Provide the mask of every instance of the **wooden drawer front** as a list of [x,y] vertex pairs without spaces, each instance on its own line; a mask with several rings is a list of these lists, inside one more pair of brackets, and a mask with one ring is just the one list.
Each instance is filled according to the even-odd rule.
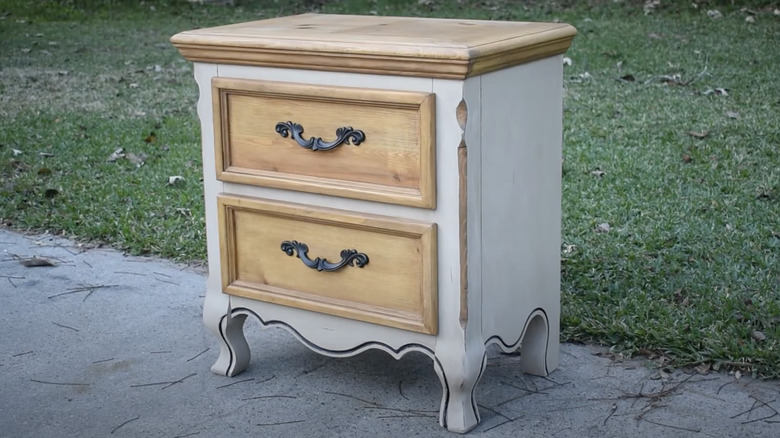
[[[217,175],[219,180],[429,208],[435,208],[435,139],[434,94],[425,93],[319,86],[215,77],[212,81]],[[289,128],[283,137],[276,126],[287,121],[303,126],[303,131],[299,136],[303,141],[318,138],[327,143],[338,140],[337,130],[349,127],[364,134],[357,134],[329,150],[301,147]]]
[[[223,194],[219,196],[219,225],[223,291],[229,294],[429,334],[437,333],[436,225],[369,215],[350,214],[342,211]],[[319,257],[335,265],[341,260],[352,260],[350,264],[329,272],[327,263],[322,271],[305,265],[304,258],[311,264]],[[341,251],[356,249],[354,260]],[[301,244],[308,245],[308,253],[301,257]],[[287,242],[288,255],[282,242]]]

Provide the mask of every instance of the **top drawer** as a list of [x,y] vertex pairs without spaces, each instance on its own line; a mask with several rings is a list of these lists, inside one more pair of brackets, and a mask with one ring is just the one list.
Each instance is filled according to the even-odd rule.
[[297,84],[224,78],[214,78],[212,82],[214,114],[216,166],[217,178],[222,181],[256,185],[435,209],[435,115],[434,94],[425,93]]

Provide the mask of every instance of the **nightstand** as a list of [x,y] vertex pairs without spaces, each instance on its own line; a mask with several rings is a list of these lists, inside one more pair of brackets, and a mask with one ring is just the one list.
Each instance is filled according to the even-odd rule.
[[376,347],[398,358],[413,350],[430,356],[443,387],[439,423],[453,431],[466,432],[480,422],[474,391],[486,365],[486,346],[496,344],[507,353],[520,349],[522,371],[545,376],[557,366],[560,308],[560,260],[562,109],[562,56],[577,31],[565,24],[306,14],[179,33],[171,41],[195,66],[202,134],[209,272],[203,319],[222,347],[212,371],[232,377],[247,368],[251,354],[242,329],[247,315],[257,318],[264,327],[282,326],[315,352],[343,358]]

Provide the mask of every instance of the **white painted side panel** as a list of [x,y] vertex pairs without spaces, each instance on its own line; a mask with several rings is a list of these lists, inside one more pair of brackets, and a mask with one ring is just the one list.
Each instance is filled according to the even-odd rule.
[[197,110],[201,124],[203,175],[208,264],[209,268],[209,275],[207,281],[207,291],[217,291],[221,290],[219,262],[219,250],[216,194],[223,190],[221,182],[216,179],[215,166],[213,114],[211,83],[211,78],[217,75],[217,66],[213,64],[194,63],[194,75],[199,87],[200,94],[197,106]]
[[560,55],[484,75],[482,79],[482,188],[482,282],[483,330],[486,338],[498,334],[507,345],[518,341],[527,318],[535,308],[542,308],[547,313],[550,333],[550,349],[547,362],[551,369],[557,365],[560,307],[560,248],[562,129],[562,61]]
[[467,106],[467,120],[463,137],[467,151],[467,268],[468,322],[466,328],[470,335],[476,335],[483,342],[481,329],[482,309],[482,271],[481,267],[482,253],[482,192],[481,188],[482,170],[481,150],[482,116],[481,75],[467,79],[464,85],[464,100]]
[[457,108],[463,96],[463,82],[451,80],[435,80],[433,84],[436,96],[437,174],[437,200],[436,221],[438,225],[438,252],[439,342],[443,342],[447,345],[457,345],[461,352],[463,348],[463,330],[459,323],[460,301],[460,284],[459,193],[458,148],[461,141],[461,131],[456,116]]

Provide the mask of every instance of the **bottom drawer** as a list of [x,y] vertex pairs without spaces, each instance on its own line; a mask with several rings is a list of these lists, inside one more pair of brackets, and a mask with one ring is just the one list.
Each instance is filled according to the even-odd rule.
[[429,334],[437,334],[436,228],[434,224],[245,197],[221,194],[218,199],[221,271],[223,293]]

